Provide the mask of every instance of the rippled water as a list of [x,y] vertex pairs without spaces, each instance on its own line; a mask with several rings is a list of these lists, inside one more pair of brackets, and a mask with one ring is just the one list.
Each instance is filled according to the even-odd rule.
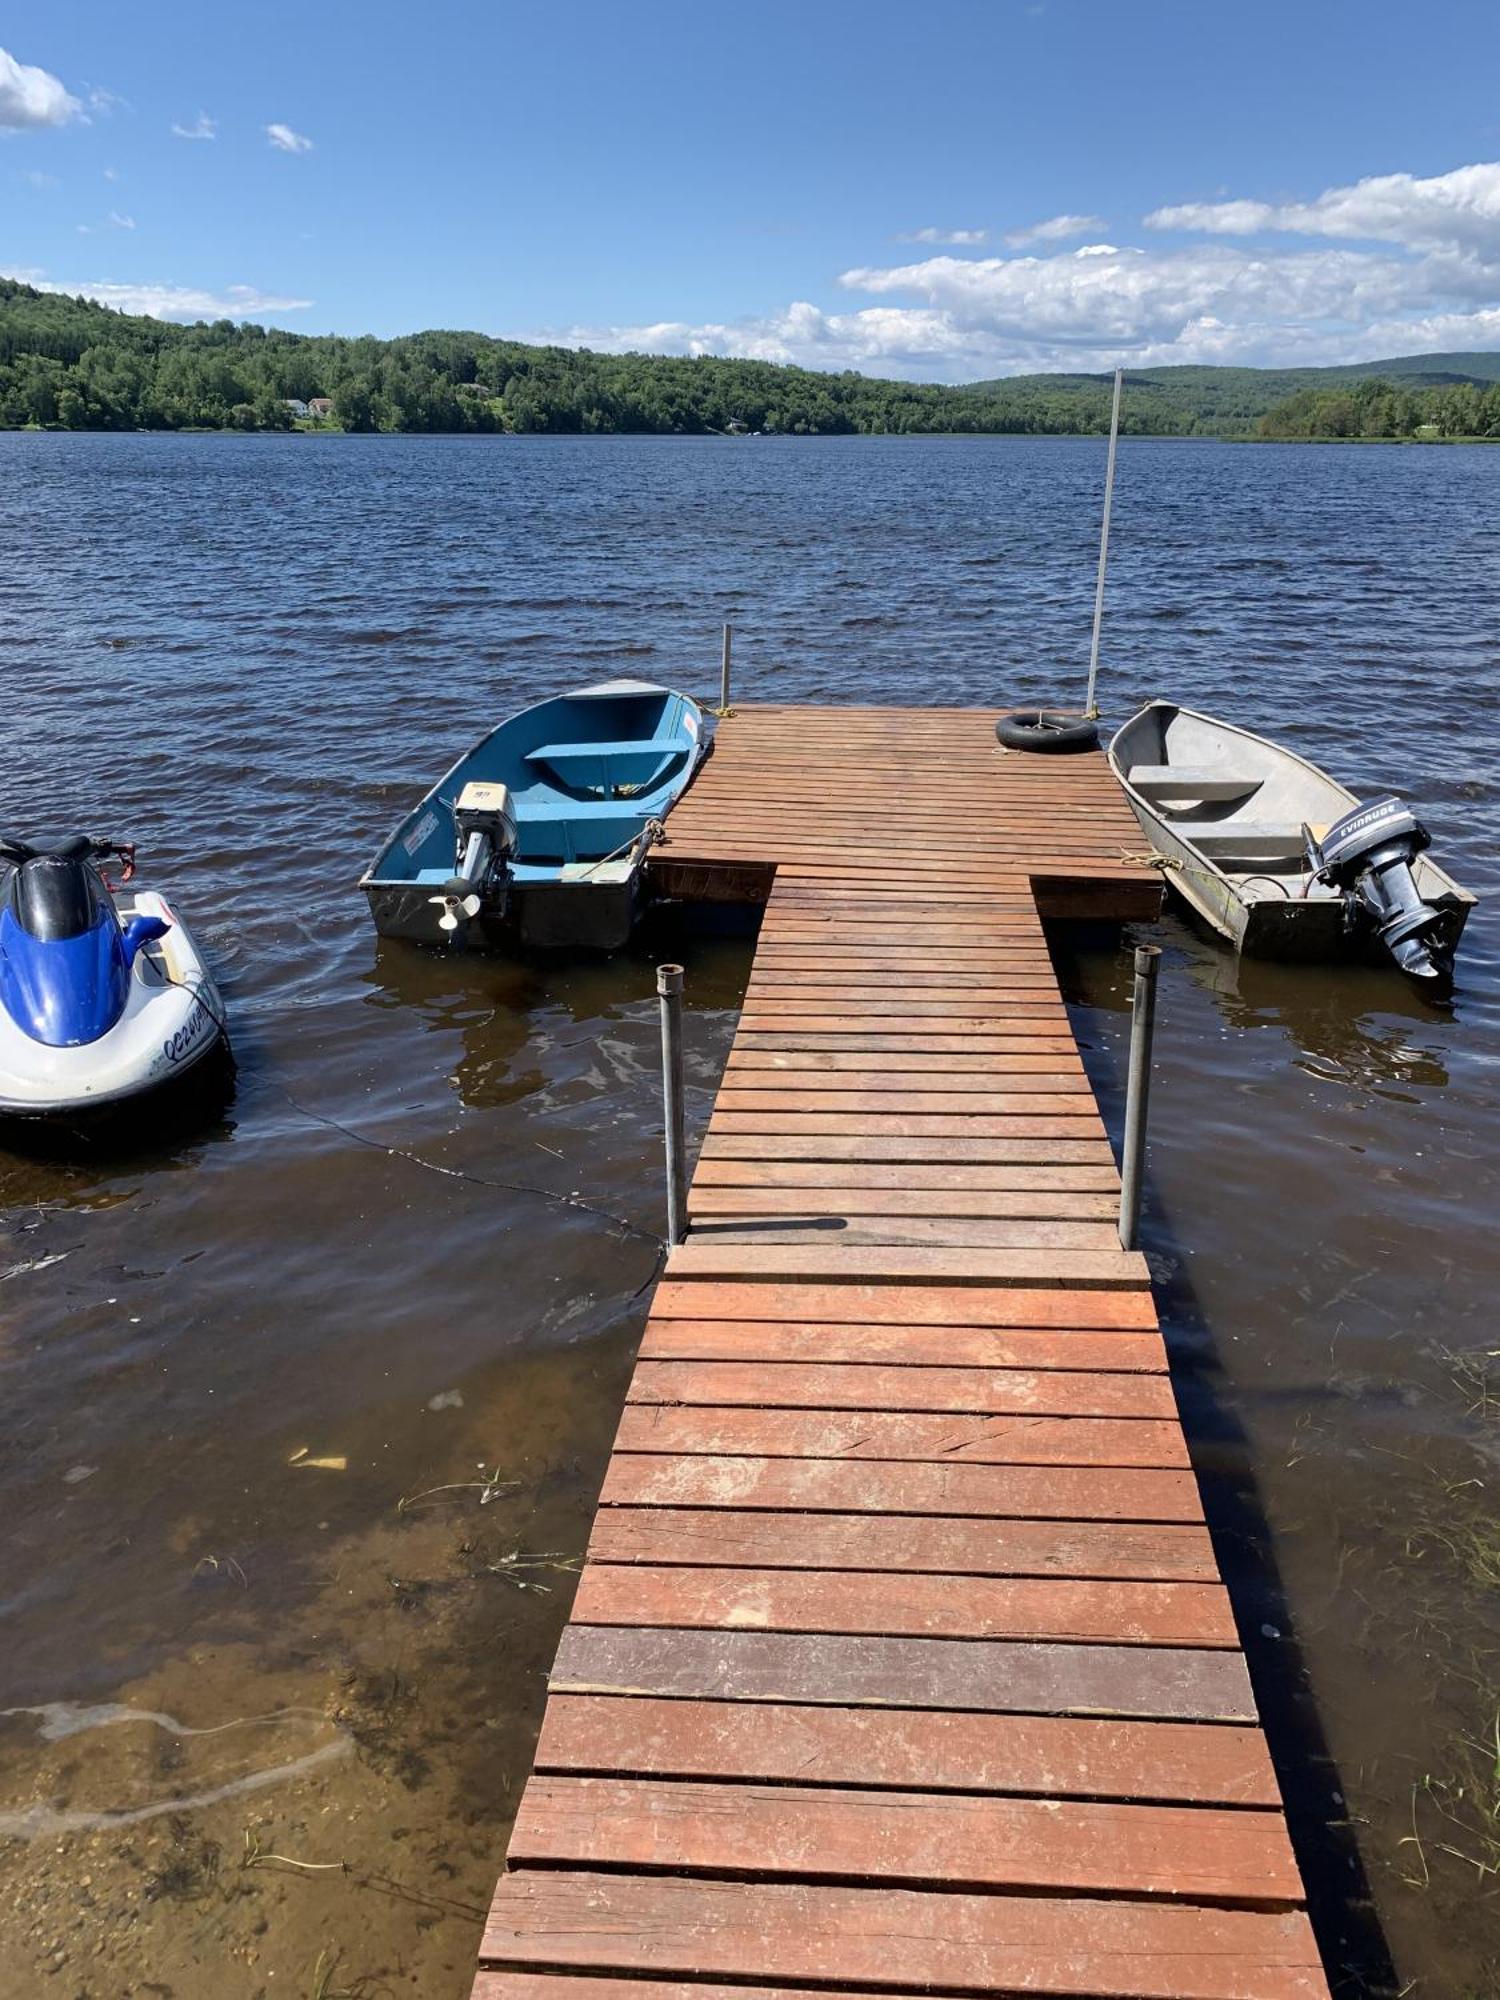
[[[376,943],[352,883],[400,806],[488,721],[532,696],[622,669],[713,692],[718,622],[733,617],[742,698],[990,704],[1081,693],[1103,449],[1094,441],[240,439],[0,435],[0,675],[7,707],[4,824],[21,832],[68,822],[139,839],[147,878],[176,891],[221,974],[232,1009],[240,1078],[221,1120],[134,1152],[0,1157],[0,1964],[6,1996],[123,1994],[463,1993],[655,1266],[661,1222],[651,940],[612,965],[515,966]],[[1149,1232],[1184,1403],[1329,1951],[1350,1993],[1381,1991],[1381,1926],[1398,1976],[1435,1997],[1500,1991],[1496,1858],[1500,1518],[1496,1514],[1497,935],[1492,903],[1471,920],[1452,1009],[1434,1011],[1381,972],[1243,968],[1174,919],[1163,976]],[[1103,691],[1112,712],[1164,692],[1295,742],[1362,791],[1393,785],[1419,799],[1455,874],[1493,896],[1500,815],[1500,457],[1482,449],[1253,447],[1129,441],[1121,456]],[[1122,940],[1082,934],[1057,948],[1107,1111],[1117,1114],[1124,1025]],[[749,958],[744,942],[674,939],[688,957],[695,1103],[706,1113]]]

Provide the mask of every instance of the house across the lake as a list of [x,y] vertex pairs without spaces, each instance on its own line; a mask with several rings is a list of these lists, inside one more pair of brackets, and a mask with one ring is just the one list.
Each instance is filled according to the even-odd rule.
[[333,399],[326,397],[316,397],[309,400],[307,406],[307,413],[316,419],[322,420],[331,418],[334,412],[334,404]]
[[291,397],[283,399],[284,404],[291,412],[295,418],[305,418],[309,413],[309,404],[301,399]]

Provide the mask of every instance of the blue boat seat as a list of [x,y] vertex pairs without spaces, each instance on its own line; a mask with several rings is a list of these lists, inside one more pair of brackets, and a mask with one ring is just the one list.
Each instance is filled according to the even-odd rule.
[[628,801],[567,801],[541,806],[530,806],[524,800],[518,801],[519,858],[529,862],[553,857],[568,860],[594,860],[629,845],[641,831],[648,815],[632,809]]
[[686,754],[690,746],[682,740],[633,739],[545,744],[525,754],[528,765],[549,767],[561,783],[619,794],[627,788],[632,793],[653,789],[662,782],[674,762]]
[[684,740],[657,740],[637,738],[611,741],[545,744],[527,753],[526,762],[543,763],[555,766],[596,759],[611,760],[633,756],[656,759],[679,754],[689,746]]

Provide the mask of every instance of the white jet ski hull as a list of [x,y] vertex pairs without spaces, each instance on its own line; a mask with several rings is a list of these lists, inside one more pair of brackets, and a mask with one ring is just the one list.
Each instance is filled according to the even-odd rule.
[[136,1097],[182,1077],[226,1041],[223,1001],[189,932],[159,893],[141,890],[132,901],[117,892],[115,899],[123,923],[135,915],[159,916],[172,926],[162,938],[141,948],[132,967],[128,997],[120,1020],[95,1042],[75,1047],[54,1047],[34,1041],[0,1008],[0,1116],[33,1118],[76,1113]]

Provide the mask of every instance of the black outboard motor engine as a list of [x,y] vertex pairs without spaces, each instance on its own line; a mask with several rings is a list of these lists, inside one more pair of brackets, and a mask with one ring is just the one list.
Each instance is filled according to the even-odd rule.
[[1403,971],[1425,982],[1445,982],[1451,977],[1452,955],[1438,935],[1443,922],[1443,913],[1422,900],[1416,888],[1410,864],[1431,844],[1428,832],[1400,800],[1392,796],[1353,809],[1329,828],[1320,843],[1307,832],[1308,860],[1313,876],[1342,891],[1352,916],[1362,908]]

